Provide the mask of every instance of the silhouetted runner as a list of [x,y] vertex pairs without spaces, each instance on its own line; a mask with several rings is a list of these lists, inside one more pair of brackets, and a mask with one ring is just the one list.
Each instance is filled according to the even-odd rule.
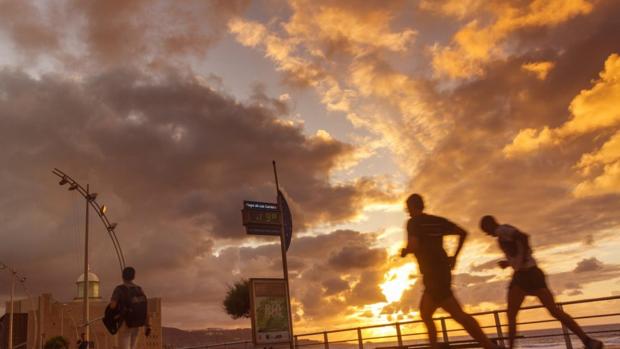
[[509,347],[513,348],[516,331],[516,318],[525,296],[530,295],[536,296],[549,313],[567,327],[581,339],[586,349],[603,349],[603,343],[588,336],[576,322],[555,303],[554,296],[547,286],[544,273],[537,265],[532,253],[529,243],[529,236],[511,225],[505,224],[500,225],[492,215],[483,216],[480,222],[480,228],[489,235],[497,238],[501,249],[507,258],[498,263],[501,268],[506,268],[510,266],[515,270],[508,291],[508,306],[507,313],[509,324]]
[[[490,349],[498,348],[486,336],[475,319],[463,311],[460,305],[452,292],[451,285],[451,271],[455,266],[457,257],[461,250],[467,234],[462,228],[444,218],[423,213],[424,209],[424,203],[422,197],[417,194],[412,194],[407,200],[407,205],[411,218],[407,221],[408,244],[401,252],[401,257],[405,257],[408,253],[413,253],[417,259],[420,271],[423,276],[424,291],[420,303],[420,315],[427,328],[430,344],[433,349],[439,348],[437,341],[437,333],[433,318],[433,314],[438,308],[442,308],[469,333],[471,337],[480,343],[483,348]],[[459,243],[454,256],[449,257],[443,247],[443,238],[447,235],[459,235]]]

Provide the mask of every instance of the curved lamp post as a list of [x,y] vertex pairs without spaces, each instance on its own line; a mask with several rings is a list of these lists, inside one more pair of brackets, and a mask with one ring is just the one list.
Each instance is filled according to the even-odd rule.
[[51,172],[60,178],[59,185],[63,186],[69,184],[68,191],[76,191],[82,195],[86,202],[85,236],[84,273],[83,302],[84,300],[83,316],[86,341],[89,341],[89,305],[88,290],[89,286],[88,273],[88,252],[89,212],[89,208],[92,207],[98,215],[105,227],[111,239],[122,271],[125,266],[125,262],[121,246],[115,233],[117,223],[113,223],[106,217],[107,206],[101,205],[96,201],[97,196],[96,192],[91,194],[88,183],[85,188],[67,174],[56,168]]
[[27,278],[20,275],[12,268],[3,263],[0,263],[0,269],[7,269],[11,275],[10,299],[9,312],[8,349],[13,349],[13,339],[14,315],[13,317],[14,311],[14,300],[15,284],[15,280],[23,284]]

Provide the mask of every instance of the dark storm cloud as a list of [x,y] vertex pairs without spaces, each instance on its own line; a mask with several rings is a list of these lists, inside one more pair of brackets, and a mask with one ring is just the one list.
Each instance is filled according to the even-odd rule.
[[163,68],[172,66],[176,58],[203,57],[225,30],[226,20],[248,9],[249,0],[184,1],[182,5],[165,1],[124,0],[96,1],[77,1],[73,0],[39,3],[32,1],[21,1],[7,0],[0,3],[0,29],[7,33],[17,51],[29,59],[46,55],[74,70],[79,67],[91,69],[100,69],[101,65],[108,67],[130,62],[147,64],[150,68]]
[[[303,310],[305,322],[332,319],[347,313],[354,307],[386,300],[379,286],[388,267],[385,251],[377,252],[376,245],[376,234],[359,232],[350,230],[339,230],[326,234],[295,238],[288,252],[291,290],[291,295],[300,305]],[[231,247],[221,251],[218,257],[208,257],[214,261],[208,263],[220,268],[225,265],[224,270],[209,270],[204,274],[215,284],[223,284],[222,280],[228,280],[229,285],[235,279],[255,277],[282,277],[280,244],[274,243],[255,247]],[[352,246],[358,251],[356,256],[372,256],[374,263],[353,259],[354,264],[347,264],[345,269],[332,266],[332,262],[325,256],[341,256],[348,253]],[[229,276],[231,271],[237,274],[233,277]],[[201,298],[199,294],[191,297]],[[329,313],[324,311],[330,309]]]
[[[12,0],[5,0],[0,3],[0,29],[6,30],[12,42],[17,49],[27,54],[35,54],[42,51],[54,51],[59,47],[60,41],[55,31],[51,29],[51,18],[46,18],[45,14],[34,4],[28,1]],[[50,9],[56,6],[49,3]]]
[[327,280],[323,281],[322,285],[325,289],[325,295],[328,295],[326,296],[337,294],[347,290],[349,290],[349,283],[346,281],[338,277],[334,278],[331,278]]
[[[330,234],[313,237],[300,238],[295,247],[291,247],[291,253],[308,259],[307,264],[313,268],[301,272],[301,277],[295,282],[299,285],[293,289],[299,294],[306,313],[309,319],[313,319],[334,317],[344,313],[350,307],[357,306],[386,300],[378,286],[383,280],[387,259],[384,251],[379,252],[373,246],[376,241],[376,236],[368,233],[364,234],[353,231],[336,231]],[[332,259],[327,259],[326,256],[343,256],[353,249],[357,251],[356,256],[364,255],[371,256],[374,262],[370,263],[355,258],[345,265],[334,266]],[[321,285],[325,288],[309,289],[302,285],[309,285],[311,284]],[[332,294],[344,297],[344,303],[336,298],[331,299]],[[324,309],[330,309],[329,315],[325,313]],[[312,302],[303,302],[304,298]],[[347,276],[348,281],[341,278]],[[352,284],[356,285],[351,289]]]
[[[278,159],[282,180],[293,207],[304,209],[304,215],[299,215],[295,223],[300,229],[318,219],[323,223],[342,220],[356,213],[363,190],[354,184],[332,187],[327,182],[327,173],[341,157],[346,157],[352,149],[349,145],[336,141],[304,137],[299,128],[285,125],[272,117],[269,110],[253,105],[244,106],[214,92],[197,81],[171,77],[158,81],[131,71],[119,71],[96,77],[81,85],[46,77],[39,82],[18,73],[5,72],[1,84],[5,97],[3,105],[4,140],[13,146],[4,153],[9,165],[17,169],[48,169],[57,166],[75,174],[81,161],[89,165],[90,173],[113,184],[118,198],[129,204],[141,201],[142,209],[135,213],[142,216],[152,216],[157,213],[166,218],[183,221],[220,238],[238,238],[242,236],[239,220],[240,204],[244,198],[267,199],[273,197],[270,159]],[[48,115],[39,121],[40,115]],[[4,169],[11,174],[15,170]]]
[[603,267],[603,263],[596,258],[597,257],[591,257],[593,258],[588,258],[584,259],[577,263],[577,265],[574,270],[575,274],[576,273],[588,272],[601,270],[605,267]]
[[351,305],[358,305],[371,304],[385,301],[385,296],[383,295],[379,286],[384,280],[383,276],[385,271],[378,269],[373,270],[367,270],[362,273],[359,282],[352,290],[351,296],[349,300]]
[[365,268],[376,265],[382,262],[386,259],[387,255],[386,250],[377,248],[365,250],[361,250],[356,247],[352,247],[346,246],[336,254],[331,256],[328,261],[328,264],[336,270],[344,271],[357,268]]
[[[51,168],[61,168],[99,193],[99,200],[109,206],[108,216],[119,223],[117,231],[128,261],[138,269],[139,279],[153,296],[164,296],[169,307],[190,301],[218,305],[228,285],[241,276],[279,276],[279,247],[227,248],[214,256],[214,241],[237,241],[246,238],[240,221],[240,210],[243,199],[274,200],[271,160],[278,160],[281,181],[294,214],[296,231],[300,232],[316,223],[327,224],[345,220],[355,215],[376,191],[371,179],[332,186],[328,181],[329,171],[352,152],[352,146],[332,139],[305,136],[301,128],[279,121],[272,106],[262,107],[254,102],[242,104],[213,90],[197,78],[177,73],[164,76],[147,76],[132,69],[116,70],[75,80],[48,75],[35,79],[18,70],[3,69],[0,75],[0,159],[4,165],[0,172],[2,239],[12,243],[0,246],[2,261],[16,266],[29,277],[31,288],[34,292],[51,291],[61,300],[73,296],[75,279],[80,272],[83,219],[83,205],[76,194],[58,186]],[[308,265],[341,251],[333,248],[347,244],[365,245],[375,239],[359,233],[340,231],[327,237],[297,238],[290,251],[299,249],[299,256],[291,252],[292,269],[306,270]],[[118,271],[108,238],[98,221],[92,221],[91,266],[102,278],[104,296],[118,280]]]

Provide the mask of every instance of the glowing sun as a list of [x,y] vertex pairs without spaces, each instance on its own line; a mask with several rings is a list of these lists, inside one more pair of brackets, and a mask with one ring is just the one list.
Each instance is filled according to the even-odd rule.
[[390,303],[400,300],[405,290],[409,289],[416,283],[417,279],[413,277],[416,266],[413,262],[391,269],[384,274],[384,281],[380,286],[382,292],[386,298],[387,302]]

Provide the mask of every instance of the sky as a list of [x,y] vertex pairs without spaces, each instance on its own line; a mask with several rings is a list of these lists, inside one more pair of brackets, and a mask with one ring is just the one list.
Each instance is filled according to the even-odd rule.
[[[51,292],[57,300],[68,301],[76,295],[75,281],[83,268],[84,201],[58,184],[51,170],[58,167],[99,194],[98,201],[107,205],[128,263],[137,269],[136,280],[150,297],[162,297],[163,325],[188,329],[249,327],[249,319],[233,320],[223,311],[222,300],[230,284],[247,277],[282,277],[278,238],[245,235],[240,216],[243,200],[275,201],[275,189],[271,161],[277,161],[279,180],[293,213],[294,235],[288,257],[296,332],[418,318],[421,283],[414,258],[397,256],[405,237],[405,198],[414,191],[424,195],[429,213],[445,216],[470,232],[455,272],[455,294],[469,311],[503,308],[510,272],[494,267],[501,256],[496,243],[479,231],[478,220],[487,213],[528,233],[537,258],[559,300],[620,295],[620,88],[620,2],[611,0],[456,0],[366,1],[338,0],[186,1],[180,2],[133,0],[83,1],[0,0],[0,260],[25,275],[31,293]],[[91,220],[90,268],[101,278],[103,298],[108,298],[120,278],[113,247],[102,224]],[[0,300],[8,299],[8,273],[2,273]],[[447,249],[454,249],[454,240],[446,240]]]

